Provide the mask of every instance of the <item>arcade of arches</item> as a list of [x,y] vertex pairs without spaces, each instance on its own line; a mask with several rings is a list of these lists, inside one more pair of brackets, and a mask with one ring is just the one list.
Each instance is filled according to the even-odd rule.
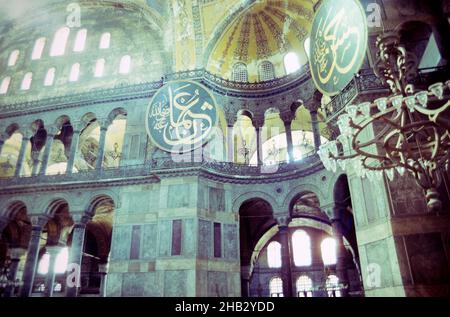
[[[415,80],[425,88],[432,82],[448,80],[450,51],[446,38],[450,31],[450,6],[444,1],[360,1],[363,8],[377,2],[383,25],[370,27],[367,53],[361,70],[343,92],[332,99],[316,91],[309,69],[310,28],[320,0],[131,0],[79,1],[74,11],[70,0],[39,0],[20,6],[7,1],[0,3],[0,235],[0,297],[125,296],[209,297],[349,297],[372,296],[449,296],[450,271],[450,178],[444,170],[438,190],[443,204],[440,212],[428,212],[424,193],[409,175],[371,182],[339,169],[335,173],[325,170],[317,153],[319,146],[338,137],[336,118],[349,102],[356,104],[390,94],[388,90],[372,72],[376,59],[375,38],[384,30],[397,31],[404,46],[418,61],[420,76]],[[211,92],[217,104],[218,121],[206,143],[181,158],[160,149],[147,134],[145,121],[149,102],[159,88],[176,79],[199,82]]]

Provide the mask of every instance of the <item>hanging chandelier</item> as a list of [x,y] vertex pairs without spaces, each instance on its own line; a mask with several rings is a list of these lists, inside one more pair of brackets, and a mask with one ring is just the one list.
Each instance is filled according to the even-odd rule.
[[416,73],[416,59],[401,46],[399,36],[394,33],[387,33],[378,37],[376,44],[378,48],[378,58],[374,68],[375,73],[382,81],[390,86],[391,96],[379,98],[371,102],[364,102],[358,105],[347,105],[344,113],[339,116],[337,122],[340,134],[336,139],[321,146],[318,153],[326,169],[336,172],[338,165],[346,172],[354,172],[358,177],[367,178],[371,181],[381,180],[385,177],[392,181],[397,173],[401,176],[410,172],[426,193],[427,204],[430,211],[440,210],[442,204],[437,189],[442,180],[441,171],[449,171],[450,133],[449,104],[450,81],[433,83],[427,90],[415,91],[414,86],[408,82]]

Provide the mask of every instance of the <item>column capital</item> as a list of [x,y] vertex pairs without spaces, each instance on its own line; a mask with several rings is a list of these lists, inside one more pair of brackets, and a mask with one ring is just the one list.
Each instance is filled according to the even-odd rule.
[[52,246],[47,246],[45,247],[46,251],[50,254],[51,257],[53,257],[59,254],[59,253],[63,247],[62,247],[58,245],[50,245]]
[[321,105],[320,99],[318,102],[315,98],[312,98],[308,100],[304,103],[305,108],[310,112],[316,112],[320,109]]
[[291,220],[291,217],[288,215],[282,214],[284,215],[276,215],[274,216],[278,224],[278,227],[287,227]]
[[281,118],[285,125],[290,125],[295,118],[295,113],[294,113],[290,111],[288,112],[284,112],[280,113],[280,118]]
[[45,129],[47,133],[47,138],[51,137],[52,139],[60,130],[60,126],[59,126],[55,124],[51,124],[46,126]]
[[33,138],[34,133],[32,129],[30,128],[20,128],[19,131],[22,135],[23,139],[27,139],[27,140],[31,139],[32,136]]
[[23,248],[10,248],[9,251],[10,258],[13,260],[18,260],[27,253],[27,249]]
[[84,212],[82,213],[71,213],[71,216],[73,220],[75,225],[80,226],[86,226],[88,222],[92,219],[92,217]]
[[98,267],[99,273],[104,273],[105,275],[108,271],[109,267],[109,263],[101,263],[97,265],[99,266]]
[[9,135],[5,132],[0,132],[0,144],[2,144],[8,140],[9,139]]
[[230,113],[231,114],[226,114],[226,118],[227,126],[229,127],[233,127],[235,124],[237,120],[237,118],[236,114]]
[[101,130],[107,130],[110,124],[111,124],[111,120],[107,118],[98,118],[97,121],[99,125]]
[[253,126],[257,129],[262,128],[264,124],[264,117],[257,116],[256,118],[256,116],[251,119],[252,121]]
[[41,228],[45,226],[49,220],[51,218],[47,215],[34,215],[36,216],[31,216],[30,219],[31,223],[33,227],[41,227]]
[[71,126],[72,126],[74,133],[77,132],[79,133],[86,125],[86,123],[82,121],[73,121],[75,122],[71,122]]

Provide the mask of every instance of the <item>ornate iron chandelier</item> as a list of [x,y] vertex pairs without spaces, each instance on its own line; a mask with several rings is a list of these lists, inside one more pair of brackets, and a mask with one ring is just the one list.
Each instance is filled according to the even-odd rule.
[[417,60],[401,46],[399,36],[394,33],[387,33],[378,37],[376,44],[379,50],[374,72],[384,83],[388,83],[393,95],[376,99],[374,102],[364,102],[358,105],[347,105],[344,113],[340,115],[337,122],[340,134],[335,141],[331,141],[321,146],[318,153],[326,169],[336,172],[338,165],[347,172],[353,171],[358,177],[366,177],[370,180],[382,180],[385,175],[392,182],[396,172],[403,176],[405,171],[410,172],[425,191],[429,210],[433,211],[441,209],[441,203],[437,189],[442,180],[441,173],[444,169],[449,173],[450,139],[449,100],[450,80],[433,84],[427,90],[415,91],[413,85],[408,83],[416,71]]

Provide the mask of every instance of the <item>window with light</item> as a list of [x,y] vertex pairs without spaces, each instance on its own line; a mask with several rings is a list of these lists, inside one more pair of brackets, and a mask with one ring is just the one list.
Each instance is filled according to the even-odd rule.
[[70,74],[69,79],[69,81],[74,82],[78,80],[79,78],[80,68],[80,64],[78,63],[72,65]]
[[300,65],[298,57],[296,53],[290,52],[284,57],[284,63],[287,75],[288,74],[294,73],[296,72],[300,69]]
[[245,64],[241,63],[238,63],[234,65],[232,75],[232,80],[236,82],[248,82],[248,74],[247,67]]
[[98,59],[95,66],[94,77],[102,77],[104,72],[105,64],[105,59],[101,58],[103,59]]
[[19,57],[20,52],[18,51],[20,50],[15,50],[11,52],[8,60],[8,66],[15,66]]
[[280,268],[282,264],[281,255],[281,245],[280,243],[276,241],[272,241],[268,246],[267,250],[267,254],[268,266],[271,268]]
[[29,90],[31,86],[32,80],[32,76],[34,75],[30,72],[28,73],[26,73],[22,81],[21,88],[21,90]]
[[55,73],[56,69],[53,67],[54,68],[50,68],[47,72],[44,81],[44,86],[52,86],[54,82],[55,77]]
[[298,277],[297,282],[296,280],[296,285],[298,297],[312,297],[313,295],[313,286],[311,278],[305,275]]
[[305,231],[301,230],[296,230],[292,236],[292,242],[293,250],[294,262],[296,266],[307,266],[311,265],[312,261],[311,250],[311,243],[309,235]]
[[101,37],[100,42],[99,48],[102,49],[108,49],[110,46],[110,41],[111,37],[110,33],[103,33]]
[[41,58],[43,53],[44,48],[46,43],[46,38],[42,37],[38,39],[37,39],[34,46],[32,53],[32,60],[37,60]]
[[85,48],[86,39],[87,35],[87,31],[86,29],[82,29],[77,32],[77,33],[74,46],[74,52],[82,52]]
[[119,71],[120,74],[127,74],[130,72],[131,68],[131,57],[128,55],[126,55],[122,57],[120,62]]
[[339,280],[337,276],[335,275],[329,275],[326,282],[326,286],[328,297],[341,297],[341,293],[339,285]]
[[[55,274],[62,274],[66,272],[68,264],[69,252],[68,247],[63,247],[56,257],[55,262],[54,270]],[[50,260],[50,255],[47,251],[41,258],[38,265],[38,273],[42,275],[46,275],[47,274],[49,270]]]
[[282,279],[278,277],[275,277],[271,279],[269,285],[270,293],[270,297],[284,297],[283,290],[283,284]]
[[8,90],[10,84],[11,78],[11,77],[7,76],[9,77],[5,77],[2,81],[0,87],[0,94],[6,94]]
[[336,249],[336,240],[332,238],[326,238],[322,241],[321,246],[321,252],[324,265],[332,265],[336,264],[337,260]]
[[70,33],[70,29],[67,27],[63,27],[58,30],[55,34],[52,45],[50,53],[50,56],[60,56],[64,55],[68,39]]

